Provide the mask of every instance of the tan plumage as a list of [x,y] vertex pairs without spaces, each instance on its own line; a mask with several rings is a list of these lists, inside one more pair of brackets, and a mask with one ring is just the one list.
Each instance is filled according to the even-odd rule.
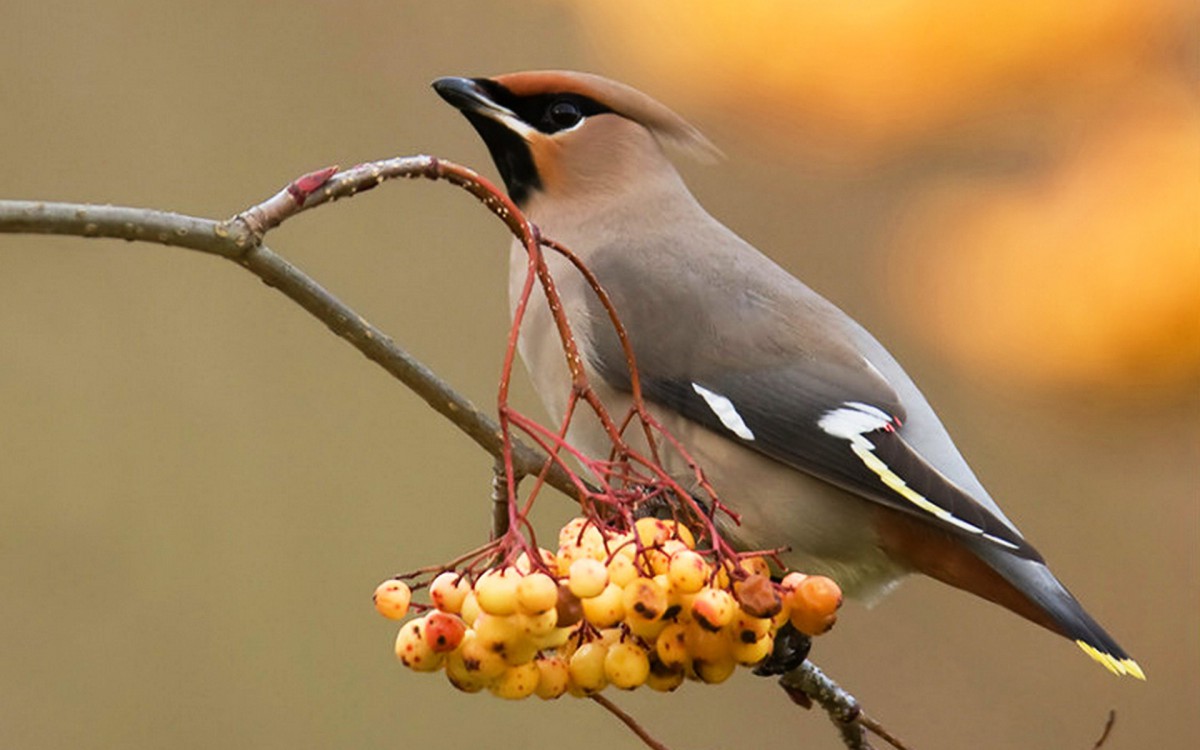
[[[990,600],[1071,639],[1113,672],[1143,677],[1141,670],[1064,588],[975,477],[923,396],[893,357],[862,327],[710,216],[693,197],[660,147],[664,141],[705,157],[718,152],[700,132],[664,105],[629,87],[591,74],[540,70],[482,79],[445,78],[434,83],[439,93],[465,114],[486,142],[510,193],[544,234],[570,247],[597,274],[630,332],[644,390],[660,419],[699,459],[724,501],[742,515],[742,525],[728,532],[748,548],[791,547],[784,560],[797,569],[831,575],[849,594],[869,599],[887,590],[911,571],[921,572]],[[547,256],[594,384],[615,413],[623,413],[630,397],[624,360],[601,306],[565,260]],[[570,384],[549,312],[535,304],[528,314],[519,346],[536,388],[555,420],[563,414]],[[595,424],[576,419],[569,438],[585,450],[605,456],[610,444]],[[525,275],[524,250],[514,244],[510,290],[519,291]],[[666,466],[686,480],[687,466]]]

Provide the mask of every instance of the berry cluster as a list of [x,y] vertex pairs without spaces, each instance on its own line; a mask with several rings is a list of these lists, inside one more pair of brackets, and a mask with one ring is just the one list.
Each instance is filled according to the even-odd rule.
[[[502,698],[585,696],[597,693],[609,685],[628,690],[644,685],[659,691],[675,690],[686,678],[714,684],[726,680],[739,665],[754,666],[771,654],[776,630],[788,622],[805,634],[818,635],[832,628],[843,597],[831,579],[788,572],[779,583],[771,581],[769,565],[761,556],[715,562],[716,554],[697,551],[691,531],[676,522],[643,517],[626,533],[614,533],[587,519],[577,517],[560,530],[558,551],[539,550],[540,561],[523,553],[510,565],[486,570],[471,583],[466,575],[444,571],[429,583],[430,604],[421,616],[403,623],[395,643],[396,656],[406,667],[423,672],[443,670],[453,686],[468,693],[487,689]],[[388,580],[375,591],[375,607],[386,617],[403,620],[411,605],[411,590],[402,580]]]

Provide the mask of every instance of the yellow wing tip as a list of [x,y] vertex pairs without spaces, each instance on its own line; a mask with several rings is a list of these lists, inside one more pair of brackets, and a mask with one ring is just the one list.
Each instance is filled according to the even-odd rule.
[[1139,680],[1145,681],[1146,677],[1144,672],[1137,662],[1130,658],[1119,659],[1081,640],[1075,642],[1087,655],[1117,676],[1126,675],[1131,676]]

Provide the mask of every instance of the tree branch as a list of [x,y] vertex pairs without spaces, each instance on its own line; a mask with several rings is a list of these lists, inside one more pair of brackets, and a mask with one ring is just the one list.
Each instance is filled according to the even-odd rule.
[[[502,457],[502,442],[498,424],[394,341],[288,261],[260,242],[265,232],[302,211],[373,188],[387,179],[398,177],[444,178],[466,188],[494,211],[479,183],[490,184],[469,170],[425,156],[392,159],[355,167],[305,190],[303,176],[271,198],[230,219],[220,221],[149,209],[52,202],[0,201],[0,233],[45,234],[111,238],[153,243],[199,251],[233,260],[300,305],[371,360],[396,377],[494,457]],[[513,442],[513,464],[519,475],[536,474],[542,470],[547,456],[525,444]],[[551,466],[545,481],[571,498],[578,498],[578,489],[559,466]],[[511,227],[513,217],[501,215]]]
[[[65,235],[122,239],[184,248],[231,259],[290,298],[369,358],[397,378],[495,458],[501,468],[497,478],[511,485],[525,475],[533,475],[578,501],[585,487],[549,454],[562,446],[539,443],[540,451],[510,437],[511,455],[507,454],[501,426],[373,325],[263,243],[264,234],[299,213],[371,189],[388,180],[400,177],[446,180],[472,194],[505,224],[514,235],[540,249],[536,231],[495,186],[468,168],[427,156],[414,156],[368,163],[340,172],[334,166],[301,176],[270,198],[226,220],[218,221],[156,210],[84,204],[0,200],[0,233]],[[808,661],[779,680],[786,691],[803,694],[820,705],[840,729],[845,743],[852,749],[869,750],[864,727],[901,750],[906,746],[864,715],[855,699]],[[651,747],[657,746],[635,723],[634,729]],[[611,702],[595,698],[612,711]],[[504,522],[496,511],[497,529]],[[615,711],[627,723],[632,720]],[[511,468],[505,472],[506,457]]]

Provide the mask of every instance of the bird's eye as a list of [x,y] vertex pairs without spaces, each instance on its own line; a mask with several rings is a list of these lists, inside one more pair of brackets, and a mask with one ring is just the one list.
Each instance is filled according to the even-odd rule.
[[584,116],[579,106],[574,102],[567,100],[559,100],[551,105],[546,113],[546,119],[558,130],[568,129],[578,125]]

